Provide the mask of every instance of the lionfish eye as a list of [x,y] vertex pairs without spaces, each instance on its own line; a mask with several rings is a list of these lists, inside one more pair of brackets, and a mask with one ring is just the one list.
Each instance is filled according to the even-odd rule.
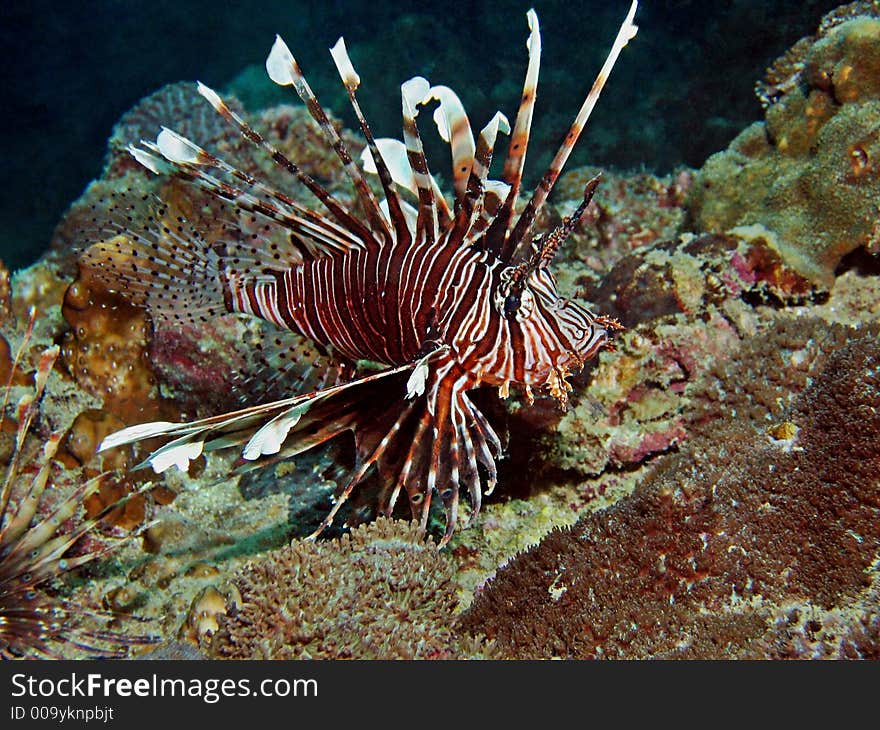
[[521,293],[516,291],[512,292],[505,298],[503,308],[504,316],[509,319],[514,319],[521,305]]

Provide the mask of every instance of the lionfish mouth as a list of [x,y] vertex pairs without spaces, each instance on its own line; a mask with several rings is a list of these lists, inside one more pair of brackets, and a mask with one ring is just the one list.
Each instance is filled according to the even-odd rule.
[[[445,544],[456,525],[459,491],[467,491],[474,516],[497,480],[496,460],[502,457],[501,440],[467,393],[478,385],[542,384],[563,403],[571,387],[565,379],[607,342],[609,323],[559,298],[547,268],[589,204],[599,178],[588,181],[578,210],[549,235],[533,240],[529,233],[583,130],[621,50],[636,33],[634,0],[603,66],[550,165],[523,208],[517,207],[537,92],[542,42],[536,12],[529,10],[528,66],[515,123],[498,112],[476,137],[457,94],[417,76],[402,85],[403,140],[375,139],[356,98],[360,81],[341,38],[330,51],[367,144],[360,166],[311,90],[289,47],[277,36],[265,66],[273,82],[295,89],[339,160],[355,191],[355,205],[336,197],[255,130],[214,91],[199,83],[198,92],[241,134],[311,192],[324,209],[311,209],[168,128],[129,152],[153,173],[180,178],[221,207],[227,223],[220,242],[198,230],[167,204],[145,211],[139,195],[120,195],[82,262],[112,287],[149,309],[155,320],[198,325],[207,318],[233,312],[256,316],[278,327],[259,352],[265,375],[260,394],[277,393],[273,401],[189,423],[148,423],[130,427],[105,438],[100,450],[162,435],[171,439],[144,461],[159,472],[173,465],[183,470],[205,451],[237,447],[247,463],[292,457],[350,430],[357,449],[354,472],[337,494],[336,504],[315,534],[328,526],[356,485],[376,471],[382,484],[378,512],[390,515],[400,494],[408,498],[412,514],[425,528],[433,494],[441,500],[446,518]],[[416,119],[420,106],[436,103],[433,119],[452,153],[452,204],[430,173]],[[511,135],[500,181],[488,178],[498,135]],[[315,366],[314,346],[328,356],[320,362],[326,375],[318,385],[292,367],[304,360]],[[500,300],[489,294],[497,271],[508,272]],[[247,219],[258,221],[274,233],[249,235]],[[383,200],[367,182],[365,174],[377,174]],[[385,364],[385,370],[366,371],[358,365],[366,361]]]

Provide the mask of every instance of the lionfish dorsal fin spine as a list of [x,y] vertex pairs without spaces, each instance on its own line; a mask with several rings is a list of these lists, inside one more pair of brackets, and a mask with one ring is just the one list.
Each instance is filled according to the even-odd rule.
[[[162,157],[155,154],[150,150],[142,149],[137,147],[133,144],[129,144],[126,149],[135,160],[144,167],[157,175],[169,175],[174,173],[174,169],[167,164]],[[141,144],[148,146],[152,144],[142,139]]]
[[365,214],[373,230],[387,238],[390,233],[377,201],[346,145],[333,125],[311,89],[296,60],[280,36],[277,36],[266,62],[266,69],[271,79],[277,84],[283,86],[293,86],[313,118],[318,124],[324,136],[339,158],[357,193]]
[[484,184],[487,179],[492,160],[497,139],[499,133],[509,135],[512,131],[507,117],[499,111],[490,120],[481,131],[478,138],[472,176],[479,184],[477,199],[481,196]]
[[[163,127],[155,144],[144,143],[148,150],[160,152],[169,171],[191,182],[215,197],[225,201],[233,201],[238,208],[263,216],[297,235],[285,239],[283,253],[290,253],[292,262],[301,262],[303,257],[321,255],[335,251],[342,253],[364,245],[360,239],[341,226],[298,204],[290,197],[261,182],[252,176],[230,165],[172,130]],[[209,173],[206,168],[211,168],[245,185],[245,189]]]
[[465,207],[467,211],[467,219],[463,229],[467,232],[474,232],[476,222],[486,209],[486,183],[493,156],[498,133],[510,134],[510,126],[506,116],[500,112],[497,112],[481,131],[477,140],[472,169],[468,180]]
[[304,172],[293,162],[266,140],[243,119],[230,108],[216,92],[200,82],[197,82],[197,90],[226,121],[239,129],[242,135],[253,144],[265,150],[270,156],[274,163],[296,177],[325,207],[340,225],[356,234],[360,240],[366,243],[371,239],[371,232],[320,184]]
[[[509,193],[510,186],[502,181],[489,179],[483,183],[483,189],[482,202],[478,213],[472,224],[470,232],[470,238],[475,241],[483,232],[488,230],[495,219]],[[484,239],[484,248],[486,248]]]
[[527,14],[530,32],[527,42],[528,56],[528,64],[520,103],[512,131],[501,178],[511,187],[508,194],[489,229],[486,236],[486,248],[507,261],[510,253],[506,244],[516,201],[519,194],[535,105],[540,71],[541,49],[540,25],[535,10],[531,8]]
[[347,92],[349,100],[372,155],[376,170],[381,182],[388,210],[388,218],[395,230],[397,241],[403,245],[407,245],[411,237],[401,200],[394,187],[393,177],[387,166],[370,127],[356,98],[356,91],[360,83],[360,79],[355,70],[348,54],[343,38],[340,37],[336,44],[331,48],[330,52]]
[[528,255],[519,251],[521,242],[525,239],[535,218],[552,190],[561,172],[584,128],[617,59],[621,51],[636,34],[638,29],[633,20],[638,4],[638,0],[633,0],[627,15],[620,28],[610,51],[583,104],[550,165],[532,195],[508,239],[505,249],[513,257],[517,255]]
[[[138,151],[149,157],[152,167],[157,167],[158,159],[154,153],[162,154],[163,172],[176,175],[222,201],[234,203],[237,208],[260,215],[294,234],[275,244],[291,263],[301,263],[304,257],[325,255],[334,251],[344,253],[354,248],[363,248],[363,243],[357,236],[336,223],[299,205],[288,196],[273,189],[211,154],[186,138],[164,127],[155,144],[144,142],[145,150]],[[227,177],[222,179],[207,170],[212,169]],[[230,230],[236,227],[231,220],[226,228]]]
[[404,149],[409,167],[412,172],[414,188],[410,188],[418,197],[419,203],[417,225],[417,238],[432,243],[435,239],[440,223],[441,205],[447,217],[446,202],[442,195],[436,191],[437,185],[430,172],[416,121],[419,101],[428,93],[430,85],[426,78],[416,76],[401,84],[401,91]]
[[425,104],[435,100],[439,103],[433,113],[433,118],[441,138],[450,145],[452,159],[453,185],[456,209],[463,204],[466,194],[468,180],[474,163],[475,143],[470,123],[461,101],[457,94],[447,86],[440,85],[431,87],[420,103]]

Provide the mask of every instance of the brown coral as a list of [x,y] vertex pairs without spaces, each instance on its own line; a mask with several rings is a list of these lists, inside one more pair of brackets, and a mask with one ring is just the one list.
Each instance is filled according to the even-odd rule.
[[880,18],[875,3],[860,3],[823,25],[819,38],[802,41],[795,47],[797,62],[788,59],[779,68],[796,68],[792,84],[774,83],[778,97],[767,110],[766,122],[753,125],[742,132],[726,151],[711,156],[699,174],[688,202],[689,223],[695,230],[715,232],[735,231],[737,226],[761,227],[783,261],[813,283],[828,289],[841,258],[862,246],[869,248],[874,238],[880,195],[880,177],[876,173],[880,149]]
[[454,658],[472,655],[479,643],[459,643],[452,617],[457,604],[451,563],[430,541],[426,541],[415,524],[383,520],[357,528],[341,539],[319,543],[299,541],[249,564],[235,580],[242,597],[241,607],[220,618],[220,628],[210,648],[216,656],[234,658],[289,659],[299,658],[418,659]]
[[[88,409],[78,414],[69,428],[61,455],[67,458],[70,466],[82,465],[91,469],[123,469],[134,464],[130,448],[118,449],[97,459],[95,455],[102,439],[122,427],[155,418],[175,418],[178,410],[158,394],[155,377],[148,355],[148,324],[145,313],[107,290],[84,270],[66,292],[62,312],[70,328],[63,340],[62,357],[68,371],[85,391],[103,399],[103,409]],[[96,515],[122,499],[134,489],[137,479],[126,479],[104,484],[85,500],[88,516]],[[139,494],[111,512],[107,521],[130,530],[146,517],[147,495]],[[161,503],[173,500],[173,493],[160,489],[153,496]]]
[[87,270],[83,270],[77,280],[69,287],[64,299],[63,314],[71,329],[64,341],[62,355],[69,372],[86,391],[104,399],[105,409],[127,425],[160,416],[161,406],[155,392],[155,379],[147,356],[148,338],[148,326],[145,312],[127,302],[93,279]]
[[[496,638],[506,655],[520,657],[678,657],[877,656],[877,560],[880,553],[880,351],[876,331],[862,332],[849,331],[853,340],[836,350],[832,341],[825,367],[785,414],[798,429],[794,443],[776,441],[749,423],[732,422],[692,442],[683,454],[667,457],[635,492],[606,511],[585,517],[570,531],[554,531],[542,543],[501,570],[464,617],[464,625]],[[723,383],[730,393],[749,388],[748,374],[732,369]],[[812,625],[802,616],[820,616]]]

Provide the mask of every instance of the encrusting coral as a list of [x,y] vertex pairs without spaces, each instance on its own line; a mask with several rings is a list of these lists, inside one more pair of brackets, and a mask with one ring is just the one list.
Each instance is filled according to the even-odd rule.
[[212,654],[221,658],[259,659],[331,658],[340,659],[432,659],[473,658],[486,649],[478,638],[461,637],[456,629],[454,615],[457,603],[453,565],[430,540],[426,541],[416,524],[383,520],[359,527],[337,540],[322,542],[299,541],[264,556],[247,565],[234,580],[241,595],[241,604],[219,619],[220,628],[208,645]]
[[861,246],[875,252],[880,248],[880,176],[877,171],[880,152],[880,9],[875,2],[855,3],[827,16],[817,36],[800,42],[768,72],[770,80],[758,90],[768,106],[765,122],[758,122],[745,129],[725,151],[710,157],[697,177],[688,202],[690,223],[694,229],[719,233],[744,228],[762,231],[785,262],[816,284],[829,288],[836,268],[843,257]]
[[[839,325],[811,355],[823,364],[809,385],[789,408],[768,420],[758,415],[774,408],[770,397],[750,414],[742,405],[755,404],[753,372],[775,368],[772,341],[762,364],[757,345],[739,367],[730,367],[716,393],[724,394],[737,416],[717,424],[678,453],[662,460],[633,494],[608,509],[583,518],[569,531],[553,531],[541,544],[514,560],[478,595],[463,624],[496,640],[503,655],[514,657],[683,657],[716,658],[877,656],[880,637],[877,564],[880,553],[880,497],[876,475],[880,472],[880,351],[877,328],[844,331]],[[791,348],[797,329],[783,335]],[[803,347],[811,347],[809,333],[799,338]]]

